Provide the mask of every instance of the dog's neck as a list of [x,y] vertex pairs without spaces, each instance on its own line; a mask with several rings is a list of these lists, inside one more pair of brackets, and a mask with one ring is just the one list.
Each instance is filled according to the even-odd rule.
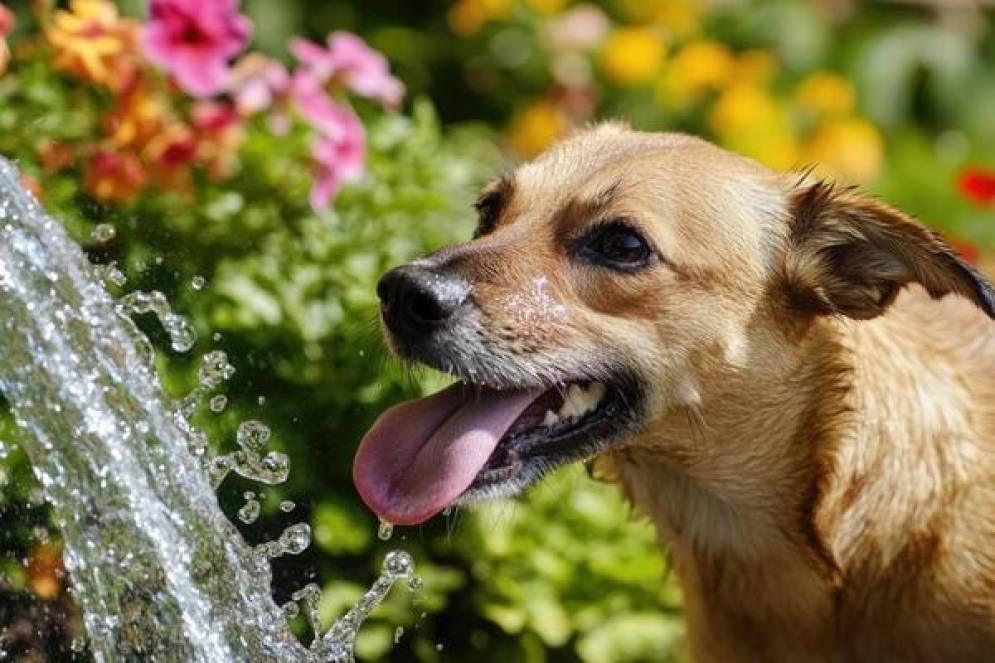
[[[947,480],[947,470],[935,467],[943,441],[963,425],[965,395],[956,381],[956,369],[934,356],[925,361],[917,351],[904,352],[900,321],[823,322],[800,343],[771,343],[771,337],[751,339],[758,348],[776,347],[774,355],[755,355],[714,381],[677,389],[677,393],[693,393],[692,402],[671,412],[632,446],[610,457],[619,481],[637,508],[650,516],[670,549],[685,592],[690,622],[711,621],[712,627],[748,632],[780,621],[784,631],[807,633],[809,642],[830,637],[834,598],[854,554],[860,554],[859,537],[879,537],[874,546],[895,539],[895,531],[875,531],[874,508],[894,510],[883,520],[893,528],[912,527],[930,515],[929,496],[918,496],[880,476],[883,463],[917,463],[916,471],[931,471],[930,486]],[[913,382],[912,388],[892,389],[895,380]],[[849,477],[837,470],[849,467]]]

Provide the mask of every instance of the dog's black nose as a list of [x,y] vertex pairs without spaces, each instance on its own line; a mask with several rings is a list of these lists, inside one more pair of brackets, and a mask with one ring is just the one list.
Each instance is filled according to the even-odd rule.
[[458,276],[439,273],[426,267],[414,265],[404,265],[387,272],[379,281],[377,291],[386,322],[394,332],[428,332],[444,326],[467,299],[470,291],[469,283]]

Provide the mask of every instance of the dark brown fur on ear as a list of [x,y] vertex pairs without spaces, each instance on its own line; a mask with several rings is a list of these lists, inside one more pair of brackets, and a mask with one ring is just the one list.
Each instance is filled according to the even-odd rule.
[[849,189],[838,189],[823,181],[800,189],[794,196],[785,275],[789,296],[794,304],[814,313],[844,315],[857,319],[868,319],[880,315],[892,302],[902,287],[913,282],[920,284],[935,299],[954,292],[969,299],[990,317],[995,319],[995,289],[939,236],[904,214],[880,202]]

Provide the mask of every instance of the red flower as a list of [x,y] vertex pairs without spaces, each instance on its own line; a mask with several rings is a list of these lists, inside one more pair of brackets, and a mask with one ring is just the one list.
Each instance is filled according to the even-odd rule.
[[84,170],[83,180],[85,189],[96,198],[104,201],[125,202],[140,192],[147,180],[139,158],[130,152],[118,152],[111,149],[99,148],[89,157]]
[[962,171],[958,177],[958,188],[963,195],[976,204],[986,206],[995,204],[995,171],[978,168],[971,168]]

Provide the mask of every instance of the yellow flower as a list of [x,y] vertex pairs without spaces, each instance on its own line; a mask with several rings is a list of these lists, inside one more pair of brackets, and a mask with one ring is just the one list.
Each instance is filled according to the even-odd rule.
[[726,45],[713,41],[698,41],[686,45],[672,59],[669,67],[673,81],[672,85],[686,94],[694,95],[724,86],[734,71],[735,61],[734,55]]
[[741,52],[736,60],[734,72],[730,79],[742,83],[763,84],[769,82],[778,69],[777,61],[771,53],[757,49]]
[[658,25],[666,29],[669,34],[679,37],[686,37],[697,32],[701,22],[701,15],[705,8],[705,4],[699,0],[669,0],[665,2],[652,3],[656,5],[652,20]]
[[777,119],[778,111],[776,102],[767,91],[759,86],[747,83],[737,83],[724,91],[711,110],[709,122],[714,131],[720,136],[731,136],[743,133],[759,126],[768,126]]
[[649,83],[659,74],[665,57],[665,50],[663,42],[656,30],[648,27],[628,27],[617,29],[609,38],[605,44],[601,56],[601,67],[607,78],[616,84],[626,87],[635,87]]
[[56,68],[69,72],[83,79],[118,90],[130,82],[136,70],[138,24],[134,21],[119,18],[116,7],[107,0],[71,0],[69,11],[59,10],[54,13],[45,34],[53,48],[53,60]]
[[507,140],[511,148],[523,156],[528,157],[536,155],[565,133],[569,125],[565,115],[552,103],[545,100],[535,102],[518,113],[512,120],[507,133]]
[[512,0],[460,0],[451,6],[447,14],[447,19],[451,29],[458,35],[466,37],[470,36],[477,32],[489,21],[508,18],[513,10]]
[[884,141],[874,125],[862,118],[851,119],[827,122],[819,127],[811,139],[805,151],[805,160],[815,164],[822,173],[848,183],[866,183],[872,181],[880,171],[884,158]]
[[710,125],[723,145],[757,159],[773,168],[784,169],[797,165],[799,150],[793,127],[784,108],[762,87],[748,83],[735,83],[723,92],[712,109],[709,118]]
[[856,100],[855,90],[851,82],[837,74],[829,71],[816,71],[803,80],[796,89],[794,95],[795,99],[800,106],[818,116],[833,117],[840,117],[848,115],[854,111]]
[[566,4],[566,0],[525,0],[525,3],[529,8],[538,13],[546,15],[551,15],[556,13],[562,9]]

